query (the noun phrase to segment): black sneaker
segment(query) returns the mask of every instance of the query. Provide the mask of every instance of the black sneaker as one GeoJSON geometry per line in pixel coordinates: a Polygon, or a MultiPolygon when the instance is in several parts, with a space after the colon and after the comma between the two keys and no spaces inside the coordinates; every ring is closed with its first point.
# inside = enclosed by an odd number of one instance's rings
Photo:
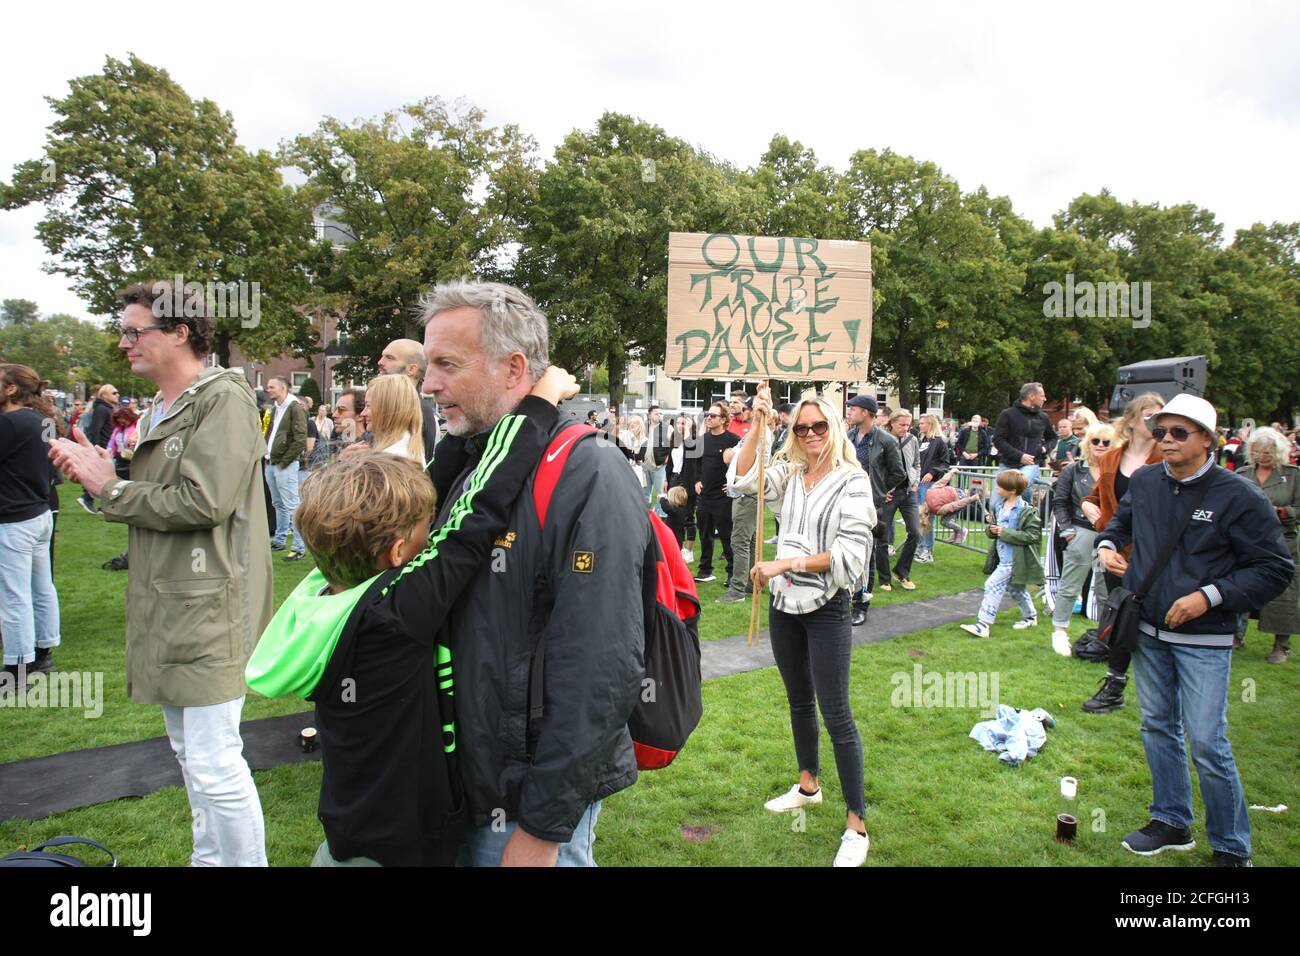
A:
{"type": "Polygon", "coordinates": [[[25,694],[27,689],[26,678],[28,668],[16,665],[3,665],[4,679],[0,680],[0,699],[4,699],[11,691],[16,694],[25,694]]]}
{"type": "Polygon", "coordinates": [[[1154,856],[1166,850],[1187,851],[1194,849],[1195,843],[1189,828],[1177,828],[1153,819],[1144,827],[1127,835],[1122,842],[1123,847],[1133,853],[1144,856],[1154,856]]]}
{"type": "Polygon", "coordinates": [[[77,503],[89,514],[94,515],[98,515],[100,512],[94,504],[93,499],[89,502],[83,497],[77,497],[77,503]]]}
{"type": "Polygon", "coordinates": [[[273,551],[284,551],[287,547],[285,543],[280,543],[272,542],[269,548],[273,551]]]}
{"type": "Polygon", "coordinates": [[[706,572],[698,574],[694,577],[694,580],[699,583],[708,583],[716,581],[716,576],[711,573],[706,572]]]}
{"type": "Polygon", "coordinates": [[[1087,713],[1104,714],[1110,713],[1124,706],[1124,691],[1127,684],[1127,676],[1108,674],[1102,681],[1102,685],[1096,694],[1082,705],[1082,710],[1087,713]]]}
{"type": "Polygon", "coordinates": [[[291,551],[289,554],[282,558],[282,561],[288,562],[291,561],[297,561],[303,559],[306,553],[302,551],[291,551]]]}
{"type": "Polygon", "coordinates": [[[52,659],[52,649],[48,648],[37,648],[34,662],[26,667],[29,673],[39,672],[42,673],[50,673],[54,667],[52,659]]]}
{"type": "Polygon", "coordinates": [[[1216,867],[1226,868],[1241,867],[1254,867],[1250,857],[1243,857],[1223,851],[1213,851],[1213,865],[1216,867]]]}
{"type": "Polygon", "coordinates": [[[866,623],[868,615],[869,605],[865,604],[856,604],[852,607],[851,618],[851,623],[853,627],[863,626],[866,623]]]}

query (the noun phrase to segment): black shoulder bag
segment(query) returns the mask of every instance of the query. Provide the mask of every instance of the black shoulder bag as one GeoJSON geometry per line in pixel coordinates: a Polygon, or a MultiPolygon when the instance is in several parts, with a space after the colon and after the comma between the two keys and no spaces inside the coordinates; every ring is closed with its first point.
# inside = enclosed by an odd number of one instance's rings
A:
{"type": "Polygon", "coordinates": [[[1140,605],[1158,576],[1170,559],[1172,552],[1183,536],[1206,490],[1208,483],[1208,475],[1201,480],[1195,492],[1187,497],[1193,498],[1186,515],[1174,534],[1168,539],[1159,555],[1141,583],[1136,593],[1121,586],[1110,590],[1100,612],[1098,627],[1098,638],[1109,647],[1118,647],[1132,652],[1137,648],[1139,639],[1140,605]]]}

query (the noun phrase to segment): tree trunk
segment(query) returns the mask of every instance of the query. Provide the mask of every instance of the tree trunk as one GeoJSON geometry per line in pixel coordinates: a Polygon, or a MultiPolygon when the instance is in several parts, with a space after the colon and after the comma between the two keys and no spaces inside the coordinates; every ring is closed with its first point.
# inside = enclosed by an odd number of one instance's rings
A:
{"type": "Polygon", "coordinates": [[[899,402],[900,407],[910,407],[909,395],[910,389],[910,356],[900,338],[900,346],[896,351],[896,370],[898,386],[899,402]]]}
{"type": "Polygon", "coordinates": [[[230,335],[228,331],[217,329],[214,336],[214,343],[218,364],[224,368],[228,368],[230,364],[230,354],[231,344],[230,335]]]}
{"type": "Polygon", "coordinates": [[[616,408],[620,407],[623,400],[625,390],[623,380],[627,365],[626,356],[621,348],[610,348],[607,357],[607,368],[609,379],[610,405],[616,408]]]}
{"type": "Polygon", "coordinates": [[[929,373],[921,370],[917,375],[917,393],[918,397],[915,404],[918,406],[920,414],[925,414],[928,409],[928,396],[930,388],[929,373]]]}

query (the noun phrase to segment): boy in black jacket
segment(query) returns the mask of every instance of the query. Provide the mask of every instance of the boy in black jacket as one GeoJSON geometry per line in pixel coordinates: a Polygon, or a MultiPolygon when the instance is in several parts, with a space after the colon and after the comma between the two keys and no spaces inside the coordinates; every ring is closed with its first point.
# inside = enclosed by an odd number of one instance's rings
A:
{"type": "Polygon", "coordinates": [[[464,799],[456,764],[453,660],[436,638],[452,604],[475,574],[489,573],[486,562],[514,501],[533,472],[557,418],[556,403],[578,392],[575,379],[553,367],[516,409],[493,428],[479,466],[442,527],[428,534],[435,504],[433,488],[417,463],[377,452],[333,464],[305,482],[298,519],[316,566],[275,615],[247,667],[248,686],[270,697],[290,692],[314,701],[324,768],[319,810],[326,837],[313,862],[319,865],[452,865],[466,826],[464,799]]]}

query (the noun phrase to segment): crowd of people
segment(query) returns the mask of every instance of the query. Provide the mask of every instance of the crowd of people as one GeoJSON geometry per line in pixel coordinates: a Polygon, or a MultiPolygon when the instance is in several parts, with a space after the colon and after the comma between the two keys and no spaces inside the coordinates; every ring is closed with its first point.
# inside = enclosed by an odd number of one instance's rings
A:
{"type": "Polygon", "coordinates": [[[1139,395],[1113,425],[1082,408],[1052,424],[1041,384],[1029,382],[991,427],[977,414],[964,426],[852,396],[845,412],[820,395],[777,406],[766,384],[714,403],[700,416],[618,415],[552,449],[577,381],[549,363],[547,319],[523,292],[501,284],[458,281],[437,285],[423,302],[424,341],[398,339],[383,350],[375,379],[316,409],[276,377],[262,402],[240,373],[209,365],[212,325],[203,315],[156,319],[147,286],[123,290],[120,345],[134,373],[158,384],[154,400],[132,407],[108,384],[70,421],[55,413],[34,370],[0,364],[0,533],[5,677],[49,669],[60,638],[52,549],[59,479],[80,483],[88,509],[128,528],[126,686],[134,703],[159,706],[195,812],[194,865],[265,865],[264,810],[242,752],[239,724],[247,690],[312,700],[324,755],[319,814],[325,831],[314,865],[594,865],[593,842],[603,799],[632,785],[638,773],[627,721],[643,690],[646,582],[655,575],[651,510],[663,517],[701,584],[724,578],[723,604],[768,591],[770,641],[789,704],[795,781],[764,805],[778,814],[821,803],[818,710],[830,736],[846,815],[835,866],[860,866],[868,856],[863,749],[850,701],[851,646],[876,590],[914,590],[913,566],[935,563],[935,527],[968,506],[988,513],[985,597],[967,634],[989,639],[1004,596],[1020,605],[1019,630],[1038,626],[1035,589],[1043,583],[1042,524],[1029,490],[1049,477],[1062,572],[1053,613],[1052,648],[1068,656],[1070,616],[1090,577],[1145,594],[1137,643],[1113,647],[1103,687],[1083,709],[1104,714],[1121,706],[1132,665],[1153,792],[1150,823],[1124,837],[1124,847],[1146,855],[1193,846],[1185,733],[1198,769],[1215,863],[1250,864],[1250,828],[1225,721],[1230,655],[1249,614],[1276,640],[1269,661],[1285,663],[1300,615],[1295,569],[1300,478],[1293,435],[1276,426],[1242,435],[1235,475],[1215,462],[1231,450],[1206,400],[1139,395]],[[286,602],[274,607],[272,552],[313,564],[286,602]],[[524,492],[541,460],[566,454],[555,495],[544,502],[524,492]],[[990,498],[951,485],[956,472],[998,461],[990,498]],[[758,495],[777,520],[772,558],[761,557],[758,495]]]}

